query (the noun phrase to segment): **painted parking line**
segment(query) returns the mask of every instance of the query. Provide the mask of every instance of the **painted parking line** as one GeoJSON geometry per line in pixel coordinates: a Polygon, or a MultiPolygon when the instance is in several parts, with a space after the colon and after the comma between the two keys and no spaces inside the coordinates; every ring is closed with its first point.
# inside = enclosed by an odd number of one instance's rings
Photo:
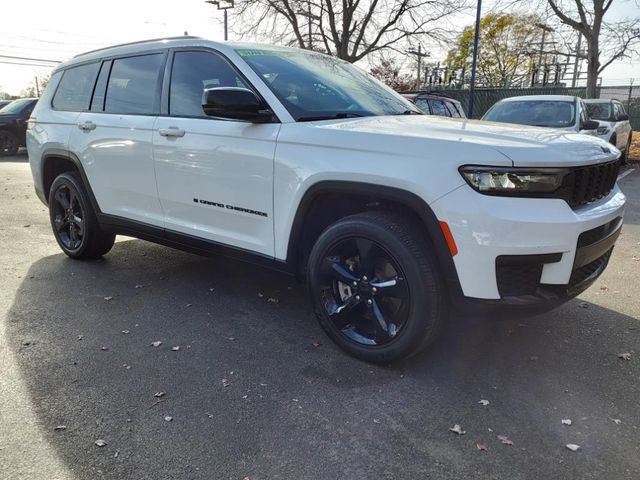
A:
{"type": "Polygon", "coordinates": [[[628,175],[637,170],[635,169],[628,169],[623,172],[617,177],[617,181],[619,181],[621,180],[628,175]]]}

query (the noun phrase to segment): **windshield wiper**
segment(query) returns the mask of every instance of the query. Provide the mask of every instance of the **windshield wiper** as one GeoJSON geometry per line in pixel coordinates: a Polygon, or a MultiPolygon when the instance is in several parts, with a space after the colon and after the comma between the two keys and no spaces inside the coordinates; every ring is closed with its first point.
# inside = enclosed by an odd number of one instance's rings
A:
{"type": "Polygon", "coordinates": [[[311,116],[306,116],[300,117],[296,120],[301,122],[308,121],[312,121],[332,119],[338,119],[359,117],[363,117],[364,115],[356,113],[350,112],[337,112],[339,113],[325,115],[311,116]]]}

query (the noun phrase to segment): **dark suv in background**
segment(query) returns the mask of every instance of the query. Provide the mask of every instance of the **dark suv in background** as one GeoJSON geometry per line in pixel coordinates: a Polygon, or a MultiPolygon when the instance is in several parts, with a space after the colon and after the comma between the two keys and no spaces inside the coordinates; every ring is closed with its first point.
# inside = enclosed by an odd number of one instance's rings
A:
{"type": "Polygon", "coordinates": [[[423,92],[407,92],[401,94],[406,98],[415,104],[422,111],[426,114],[440,116],[459,118],[467,118],[461,103],[456,100],[446,96],[423,92]]]}
{"type": "Polygon", "coordinates": [[[20,146],[26,146],[26,132],[28,120],[38,100],[35,98],[16,99],[0,109],[0,155],[6,156],[15,154],[20,146]]]}

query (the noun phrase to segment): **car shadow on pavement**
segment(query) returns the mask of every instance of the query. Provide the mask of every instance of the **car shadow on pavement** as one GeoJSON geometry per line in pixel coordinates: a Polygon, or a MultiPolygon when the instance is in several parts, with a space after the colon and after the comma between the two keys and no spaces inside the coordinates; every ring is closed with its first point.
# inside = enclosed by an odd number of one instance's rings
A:
{"type": "Polygon", "coordinates": [[[537,478],[633,478],[640,468],[637,450],[640,420],[639,360],[625,361],[616,355],[622,352],[640,353],[639,320],[576,299],[553,312],[538,317],[497,319],[460,315],[452,317],[441,340],[430,351],[390,366],[370,365],[346,356],[326,338],[313,317],[305,289],[290,277],[222,258],[206,259],[137,240],[119,241],[109,255],[96,262],[77,262],[58,254],[34,262],[18,291],[8,317],[6,335],[21,368],[35,410],[50,443],[79,478],[361,478],[530,478],[533,471],[537,478]],[[458,423],[467,435],[457,435],[448,430],[458,423]],[[496,435],[507,435],[515,445],[501,444],[496,435]],[[565,448],[567,442],[582,446],[577,454],[565,448]],[[108,443],[103,448],[93,445],[98,438],[108,443]],[[572,418],[571,428],[560,422],[572,418]]]}
{"type": "Polygon", "coordinates": [[[26,149],[21,149],[19,152],[14,155],[8,156],[1,156],[0,154],[0,162],[4,162],[8,163],[11,162],[24,163],[28,163],[28,157],[26,149]]]}

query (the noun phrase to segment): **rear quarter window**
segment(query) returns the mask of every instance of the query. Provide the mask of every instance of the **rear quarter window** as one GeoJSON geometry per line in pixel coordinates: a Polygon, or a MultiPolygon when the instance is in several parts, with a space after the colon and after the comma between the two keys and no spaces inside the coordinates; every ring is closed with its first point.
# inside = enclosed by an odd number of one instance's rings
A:
{"type": "Polygon", "coordinates": [[[53,108],[58,110],[77,111],[83,111],[88,109],[94,85],[99,68],[99,62],[68,68],[64,72],[53,99],[52,104],[53,108]]]}

